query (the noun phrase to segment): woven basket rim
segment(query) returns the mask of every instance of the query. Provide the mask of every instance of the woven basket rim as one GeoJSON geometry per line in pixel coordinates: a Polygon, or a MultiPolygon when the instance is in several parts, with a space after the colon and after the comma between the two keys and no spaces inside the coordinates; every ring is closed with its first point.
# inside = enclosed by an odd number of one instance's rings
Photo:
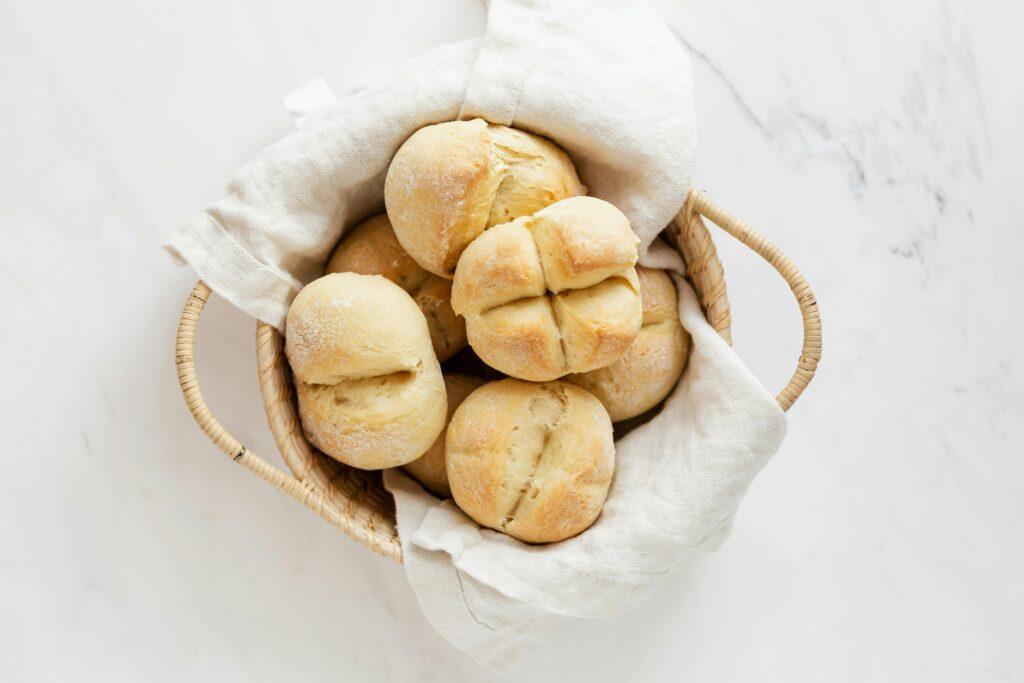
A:
{"type": "MultiPolygon", "coordinates": [[[[179,381],[188,406],[203,432],[226,454],[269,483],[293,496],[334,526],[378,554],[401,561],[402,552],[395,525],[393,500],[383,487],[380,473],[353,469],[312,448],[302,431],[282,335],[272,326],[257,320],[256,345],[259,382],[270,431],[292,476],[256,456],[233,437],[214,418],[200,392],[194,365],[194,341],[199,318],[211,290],[200,280],[187,301],[179,325],[176,349],[179,381]]],[[[702,193],[691,191],[682,210],[661,235],[681,253],[686,267],[686,276],[695,289],[708,322],[731,345],[731,317],[724,271],[704,216],[766,259],[788,282],[800,307],[804,324],[804,344],[794,375],[775,399],[784,411],[791,407],[813,377],[821,355],[821,323],[815,296],[804,278],[788,258],[766,239],[708,200],[702,193]]]]}

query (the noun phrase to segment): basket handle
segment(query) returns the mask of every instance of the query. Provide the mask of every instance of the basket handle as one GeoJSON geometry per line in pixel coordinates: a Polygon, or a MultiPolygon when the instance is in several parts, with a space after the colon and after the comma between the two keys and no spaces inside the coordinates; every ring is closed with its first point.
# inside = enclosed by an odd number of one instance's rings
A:
{"type": "Polygon", "coordinates": [[[248,449],[227,431],[212,414],[200,390],[195,367],[195,337],[199,319],[211,292],[210,288],[200,280],[193,289],[184,307],[178,327],[176,341],[176,361],[179,383],[188,408],[203,433],[226,455],[278,489],[285,492],[330,523],[344,527],[344,522],[326,502],[322,493],[311,485],[304,483],[264,460],[248,449]]]}
{"type": "MultiPolygon", "coordinates": [[[[184,307],[178,326],[176,342],[176,361],[179,383],[188,408],[202,431],[221,451],[276,488],[284,491],[329,522],[336,525],[342,522],[317,489],[297,479],[259,457],[226,431],[210,410],[200,390],[195,367],[195,337],[199,319],[211,292],[210,288],[200,280],[193,289],[184,307]]],[[[683,211],[695,211],[723,229],[762,257],[778,271],[789,285],[799,305],[803,320],[803,345],[796,369],[788,383],[775,398],[782,410],[788,410],[806,388],[814,376],[821,354],[821,327],[820,314],[814,293],[798,269],[780,250],[761,235],[709,200],[703,193],[691,189],[683,211]]]]}
{"type": "Polygon", "coordinates": [[[737,239],[767,261],[784,279],[790,287],[798,303],[803,321],[803,344],[796,368],[788,383],[776,397],[776,401],[783,411],[787,411],[807,387],[814,376],[821,357],[821,324],[819,308],[814,294],[806,280],[789,258],[763,236],[711,201],[702,192],[690,190],[682,214],[689,210],[697,212],[737,239]]]}

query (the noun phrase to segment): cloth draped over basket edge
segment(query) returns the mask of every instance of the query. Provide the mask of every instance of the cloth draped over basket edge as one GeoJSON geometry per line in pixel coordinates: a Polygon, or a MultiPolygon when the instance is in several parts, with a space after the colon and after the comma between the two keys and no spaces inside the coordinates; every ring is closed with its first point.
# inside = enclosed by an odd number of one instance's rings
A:
{"type": "Polygon", "coordinates": [[[616,472],[609,498],[597,522],[583,534],[555,545],[532,546],[475,525],[450,501],[440,502],[399,469],[385,472],[384,485],[395,497],[399,533],[408,577],[427,618],[442,635],[482,663],[502,671],[517,663],[552,629],[572,623],[573,618],[609,616],[639,606],[695,552],[715,550],[728,534],[736,509],[754,477],[777,450],[787,430],[784,413],[707,321],[689,284],[677,277],[681,319],[693,341],[687,371],[657,418],[629,433],[616,443],[616,472]],[[682,413],[693,419],[672,420],[682,413]]]}
{"type": "Polygon", "coordinates": [[[549,136],[570,154],[591,194],[613,203],[629,217],[645,249],[683,205],[690,181],[697,146],[690,60],[655,11],[644,2],[618,3],[613,0],[493,0],[484,37],[441,46],[401,65],[391,76],[343,99],[330,111],[257,154],[229,182],[227,193],[188,221],[164,246],[179,262],[188,263],[211,288],[241,310],[283,331],[288,305],[304,284],[319,276],[328,253],[346,228],[383,209],[383,184],[389,162],[400,145],[420,126],[475,115],[549,136]]]}
{"type": "MultiPolygon", "coordinates": [[[[391,157],[404,140],[419,127],[440,121],[477,116],[548,135],[570,154],[591,194],[615,203],[629,217],[643,244],[642,262],[657,267],[658,256],[646,250],[685,200],[695,155],[696,131],[689,60],[667,28],[646,4],[574,0],[492,0],[485,37],[442,46],[406,63],[388,78],[346,98],[246,164],[231,181],[226,196],[205,209],[167,242],[169,252],[190,264],[211,287],[241,309],[281,329],[289,303],[304,283],[318,277],[327,254],[345,228],[382,209],[383,181],[391,157]]],[[[683,382],[659,416],[618,443],[619,468],[608,507],[596,527],[572,541],[596,539],[599,528],[612,527],[631,467],[623,459],[652,463],[677,454],[690,473],[704,472],[706,488],[687,486],[687,476],[657,477],[641,484],[661,505],[628,523],[645,525],[647,540],[640,547],[585,545],[563,542],[538,553],[511,538],[480,531],[450,505],[441,504],[399,473],[386,473],[386,485],[394,492],[407,574],[428,619],[450,641],[484,663],[503,669],[529,650],[530,635],[568,615],[585,616],[614,613],[644,599],[660,579],[695,549],[709,547],[722,537],[749,481],[778,446],[786,426],[781,411],[722,341],[710,345],[727,360],[725,385],[750,401],[727,400],[718,448],[661,437],[680,425],[699,433],[723,406],[714,402],[700,407],[684,400],[683,382]],[[592,593],[584,599],[563,581],[544,586],[490,562],[491,551],[520,566],[559,565],[571,574],[587,575],[579,559],[591,566],[607,563],[608,553],[654,559],[653,568],[613,564],[624,572],[603,601],[592,593]],[[435,580],[440,567],[459,584],[435,580]],[[688,530],[683,536],[661,533],[670,528],[688,530]],[[559,562],[559,552],[577,558],[559,562]]],[[[687,378],[701,373],[697,338],[687,378]]]]}

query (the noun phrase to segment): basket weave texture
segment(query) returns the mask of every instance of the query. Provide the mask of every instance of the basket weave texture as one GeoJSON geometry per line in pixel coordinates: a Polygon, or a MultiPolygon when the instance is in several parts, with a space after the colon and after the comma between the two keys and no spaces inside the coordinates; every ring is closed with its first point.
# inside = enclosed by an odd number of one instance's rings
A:
{"type": "MultiPolygon", "coordinates": [[[[256,339],[259,380],[269,426],[281,455],[294,477],[263,460],[231,436],[213,416],[199,389],[194,363],[196,326],[211,290],[199,281],[187,301],[178,328],[176,356],[180,384],[188,406],[203,432],[225,453],[258,476],[292,496],[333,525],[378,554],[400,561],[402,552],[397,533],[393,500],[383,487],[380,473],[349,468],[312,447],[304,436],[298,416],[294,388],[285,354],[283,337],[272,326],[257,322],[256,339]]],[[[686,267],[686,276],[695,290],[709,324],[731,344],[731,319],[724,272],[704,218],[722,228],[767,260],[790,285],[802,313],[804,332],[803,346],[794,375],[775,399],[783,410],[790,408],[812,379],[821,356],[821,325],[817,302],[807,282],[788,258],[766,239],[697,192],[691,191],[681,212],[661,235],[681,253],[686,267]]]]}

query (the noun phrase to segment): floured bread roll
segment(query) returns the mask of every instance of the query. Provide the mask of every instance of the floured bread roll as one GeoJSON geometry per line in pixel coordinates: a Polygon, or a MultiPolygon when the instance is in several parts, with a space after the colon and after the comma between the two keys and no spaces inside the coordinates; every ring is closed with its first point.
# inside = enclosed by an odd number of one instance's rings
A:
{"type": "Polygon", "coordinates": [[[398,150],[388,170],[385,185],[385,204],[398,240],[415,261],[428,271],[450,279],[462,250],[485,229],[534,212],[559,200],[586,193],[568,156],[554,144],[544,138],[504,126],[489,124],[481,119],[435,124],[418,130],[398,150]]]}
{"type": "Polygon", "coordinates": [[[637,337],[624,354],[612,364],[586,373],[569,375],[566,380],[590,391],[603,403],[612,421],[616,422],[636,416],[655,406],[666,397],[679,379],[686,361],[691,338],[683,328],[679,318],[676,287],[664,270],[637,267],[643,304],[643,322],[637,337]]]}
{"type": "Polygon", "coordinates": [[[329,260],[326,269],[327,273],[353,272],[368,275],[379,274],[397,284],[410,294],[425,315],[435,353],[440,361],[446,360],[466,346],[465,324],[453,311],[450,304],[451,282],[425,271],[407,254],[398,241],[387,216],[382,214],[365,221],[348,232],[336,247],[329,260]]]}
{"type": "Polygon", "coordinates": [[[307,439],[323,452],[348,465],[363,469],[378,469],[403,465],[419,457],[431,446],[446,424],[446,397],[440,366],[433,352],[425,318],[409,295],[385,277],[345,273],[325,275],[304,287],[292,303],[287,315],[285,350],[295,379],[300,417],[307,439]]]}
{"type": "MultiPolygon", "coordinates": [[[[445,455],[446,431],[443,431],[426,453],[416,460],[403,466],[405,471],[436,495],[442,498],[451,498],[451,493],[447,476],[445,455]]],[[[444,374],[444,382],[447,394],[448,416],[449,423],[454,412],[458,407],[473,391],[486,383],[484,379],[467,375],[453,374],[444,374]]]]}
{"type": "Polygon", "coordinates": [[[463,511],[481,525],[504,532],[528,543],[558,542],[582,532],[596,520],[606,499],[616,462],[611,422],[601,403],[587,391],[562,381],[537,384],[511,379],[489,383],[474,392],[457,408],[448,429],[446,451],[448,476],[454,500],[463,511]]]}
{"type": "Polygon", "coordinates": [[[466,319],[468,341],[475,352],[489,365],[513,377],[535,381],[548,381],[573,372],[585,372],[611,364],[627,350],[639,331],[642,318],[642,305],[635,267],[638,241],[626,217],[612,205],[593,197],[573,197],[554,204],[533,214],[490,229],[467,247],[458,263],[452,290],[452,308],[466,319]]]}

